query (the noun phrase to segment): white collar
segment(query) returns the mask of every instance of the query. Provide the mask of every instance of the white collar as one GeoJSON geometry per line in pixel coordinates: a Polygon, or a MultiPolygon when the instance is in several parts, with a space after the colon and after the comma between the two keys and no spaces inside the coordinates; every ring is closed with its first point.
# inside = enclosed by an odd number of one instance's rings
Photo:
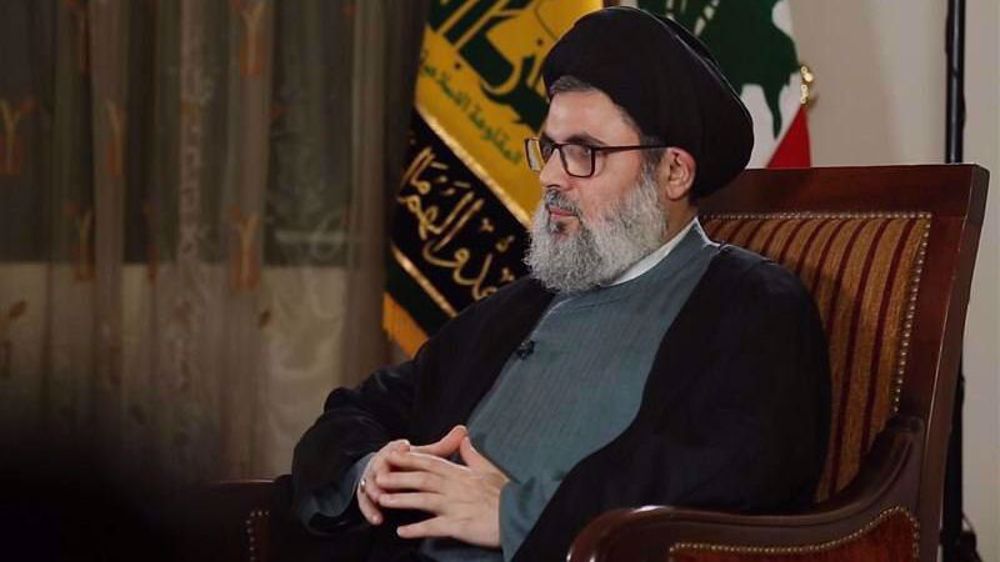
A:
{"type": "Polygon", "coordinates": [[[689,232],[697,222],[696,216],[679,232],[673,237],[660,247],[635,263],[607,286],[612,286],[627,282],[639,277],[650,270],[663,260],[680,242],[689,232]]]}

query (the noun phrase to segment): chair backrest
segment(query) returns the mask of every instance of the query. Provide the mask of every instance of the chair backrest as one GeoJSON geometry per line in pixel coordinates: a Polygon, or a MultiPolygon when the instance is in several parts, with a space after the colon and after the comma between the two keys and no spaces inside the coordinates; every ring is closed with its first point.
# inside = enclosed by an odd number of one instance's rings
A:
{"type": "Polygon", "coordinates": [[[898,406],[911,329],[907,316],[914,308],[930,221],[928,214],[897,214],[864,212],[715,214],[704,217],[704,226],[713,239],[745,247],[773,259],[797,274],[815,298],[829,341],[832,382],[831,432],[827,459],[816,497],[819,502],[846,486],[859,470],[861,458],[898,406]]]}
{"type": "Polygon", "coordinates": [[[973,265],[985,204],[987,171],[970,165],[747,171],[730,186],[700,204],[702,220],[711,238],[748,248],[783,264],[800,277],[817,303],[829,339],[832,381],[832,418],[828,457],[816,498],[820,502],[845,487],[857,473],[874,438],[896,412],[921,418],[927,429],[921,466],[920,498],[915,498],[923,528],[936,529],[940,511],[944,464],[963,328],[973,265]]]}

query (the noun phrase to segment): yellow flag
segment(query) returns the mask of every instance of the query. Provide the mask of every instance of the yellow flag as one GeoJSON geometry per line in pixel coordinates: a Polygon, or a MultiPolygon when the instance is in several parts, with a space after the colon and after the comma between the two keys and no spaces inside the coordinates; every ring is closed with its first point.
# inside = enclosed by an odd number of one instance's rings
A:
{"type": "Polygon", "coordinates": [[[538,133],[548,108],[541,68],[547,52],[581,15],[602,7],[602,0],[435,0],[432,4],[421,50],[406,169],[396,201],[385,303],[385,325],[391,336],[410,353],[452,316],[527,272],[522,261],[527,242],[526,226],[541,194],[537,176],[526,167],[523,140],[538,133]]]}

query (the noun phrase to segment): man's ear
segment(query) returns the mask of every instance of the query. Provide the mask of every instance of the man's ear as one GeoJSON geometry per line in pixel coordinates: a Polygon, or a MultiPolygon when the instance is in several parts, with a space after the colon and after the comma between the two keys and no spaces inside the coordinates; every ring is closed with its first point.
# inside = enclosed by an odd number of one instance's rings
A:
{"type": "Polygon", "coordinates": [[[673,201],[679,201],[689,195],[695,178],[696,170],[696,163],[693,157],[683,149],[675,147],[668,147],[665,151],[659,167],[659,182],[668,200],[673,201]]]}

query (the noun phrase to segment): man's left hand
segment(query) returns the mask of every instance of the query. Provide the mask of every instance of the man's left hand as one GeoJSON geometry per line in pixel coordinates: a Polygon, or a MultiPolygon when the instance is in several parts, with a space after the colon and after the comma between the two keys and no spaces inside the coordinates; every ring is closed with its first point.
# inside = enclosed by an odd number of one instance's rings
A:
{"type": "Polygon", "coordinates": [[[378,476],[376,483],[387,492],[380,496],[379,503],[383,508],[420,510],[432,514],[430,518],[417,523],[399,527],[396,532],[404,538],[449,537],[471,544],[491,548],[500,547],[499,524],[499,502],[501,490],[509,480],[501,471],[473,447],[469,438],[465,437],[460,445],[459,453],[465,467],[436,456],[415,452],[392,452],[386,460],[398,469],[378,476]]]}

